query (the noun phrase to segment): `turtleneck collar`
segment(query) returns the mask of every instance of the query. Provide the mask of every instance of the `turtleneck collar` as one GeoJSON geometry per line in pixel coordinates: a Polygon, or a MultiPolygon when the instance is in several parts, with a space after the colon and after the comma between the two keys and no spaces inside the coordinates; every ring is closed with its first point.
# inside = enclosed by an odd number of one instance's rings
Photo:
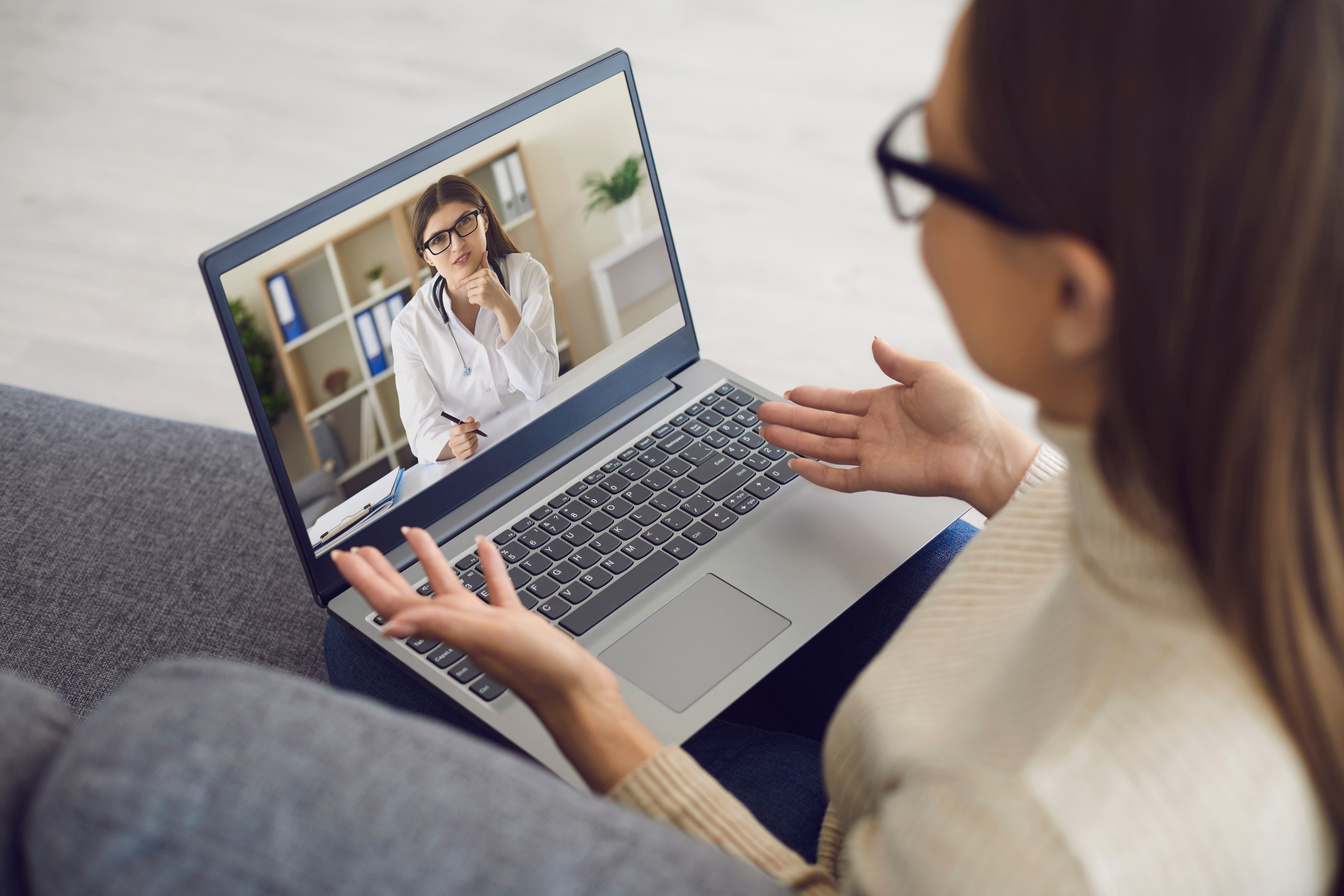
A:
{"type": "Polygon", "coordinates": [[[1100,475],[1092,450],[1093,432],[1086,426],[1061,423],[1038,413],[1037,420],[1040,430],[1068,461],[1068,487],[1071,501],[1070,542],[1083,571],[1116,597],[1144,608],[1178,615],[1207,614],[1199,598],[1200,588],[1187,563],[1173,544],[1131,523],[1119,510],[1100,475]]]}

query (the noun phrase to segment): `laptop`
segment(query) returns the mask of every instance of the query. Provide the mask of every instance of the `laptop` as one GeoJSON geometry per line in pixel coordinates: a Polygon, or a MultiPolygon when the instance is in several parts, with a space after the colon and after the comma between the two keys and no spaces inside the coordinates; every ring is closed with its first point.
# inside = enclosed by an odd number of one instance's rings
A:
{"type": "Polygon", "coordinates": [[[399,527],[420,525],[435,537],[469,589],[489,597],[473,549],[478,532],[499,544],[522,601],[598,656],[617,674],[629,705],[663,742],[681,743],[711,720],[967,509],[956,500],[829,492],[791,474],[787,454],[763,440],[754,410],[777,395],[724,365],[702,358],[627,53],[616,49],[435,137],[202,254],[199,262],[314,600],[334,618],[384,652],[445,700],[454,702],[575,786],[582,782],[527,706],[448,643],[381,637],[381,620],[337,572],[329,556],[335,546],[374,545],[424,594],[430,587],[399,527]],[[433,277],[414,229],[416,198],[446,174],[465,177],[478,187],[518,251],[500,273],[520,306],[545,387],[517,388],[463,328],[462,378],[495,376],[505,387],[457,385],[444,373],[427,394],[418,344],[404,341],[414,315],[425,321],[433,277]],[[475,452],[463,459],[443,450],[443,419],[467,417],[458,393],[494,402],[474,415],[482,427],[475,452]]]}

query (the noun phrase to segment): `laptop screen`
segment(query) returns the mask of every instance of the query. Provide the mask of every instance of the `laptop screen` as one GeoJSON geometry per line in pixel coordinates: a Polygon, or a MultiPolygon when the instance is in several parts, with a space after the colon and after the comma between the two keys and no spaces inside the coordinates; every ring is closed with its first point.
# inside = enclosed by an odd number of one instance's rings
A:
{"type": "Polygon", "coordinates": [[[326,552],[345,543],[400,543],[399,525],[429,523],[641,386],[668,372],[667,345],[694,348],[680,280],[625,54],[617,51],[390,161],[202,256],[203,268],[243,384],[297,541],[305,543],[315,591],[333,579],[326,552]]]}

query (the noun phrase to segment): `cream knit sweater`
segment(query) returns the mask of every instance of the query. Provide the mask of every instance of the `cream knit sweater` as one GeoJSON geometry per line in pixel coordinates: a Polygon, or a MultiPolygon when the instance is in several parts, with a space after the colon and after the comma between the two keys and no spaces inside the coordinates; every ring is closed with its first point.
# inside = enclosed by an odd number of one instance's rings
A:
{"type": "Polygon", "coordinates": [[[1178,553],[1131,527],[1108,498],[1091,457],[1088,431],[1040,420],[1041,428],[1068,460],[1043,447],[1011,501],[951,564],[893,638],[861,674],[838,708],[824,743],[824,769],[832,802],[822,833],[819,862],[812,867],[775,839],[680,747],[668,747],[633,771],[608,796],[722,847],[804,893],[979,894],[1317,894],[1325,892],[1337,861],[1335,840],[1300,756],[1252,667],[1213,621],[1178,553]]]}

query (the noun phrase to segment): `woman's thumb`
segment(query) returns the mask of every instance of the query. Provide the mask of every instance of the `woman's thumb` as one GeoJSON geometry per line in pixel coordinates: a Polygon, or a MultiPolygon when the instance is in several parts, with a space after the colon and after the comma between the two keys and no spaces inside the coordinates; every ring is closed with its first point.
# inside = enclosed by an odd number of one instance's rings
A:
{"type": "Polygon", "coordinates": [[[900,383],[911,384],[928,369],[931,363],[895,348],[879,337],[875,337],[872,346],[872,353],[880,369],[890,378],[900,383]]]}

